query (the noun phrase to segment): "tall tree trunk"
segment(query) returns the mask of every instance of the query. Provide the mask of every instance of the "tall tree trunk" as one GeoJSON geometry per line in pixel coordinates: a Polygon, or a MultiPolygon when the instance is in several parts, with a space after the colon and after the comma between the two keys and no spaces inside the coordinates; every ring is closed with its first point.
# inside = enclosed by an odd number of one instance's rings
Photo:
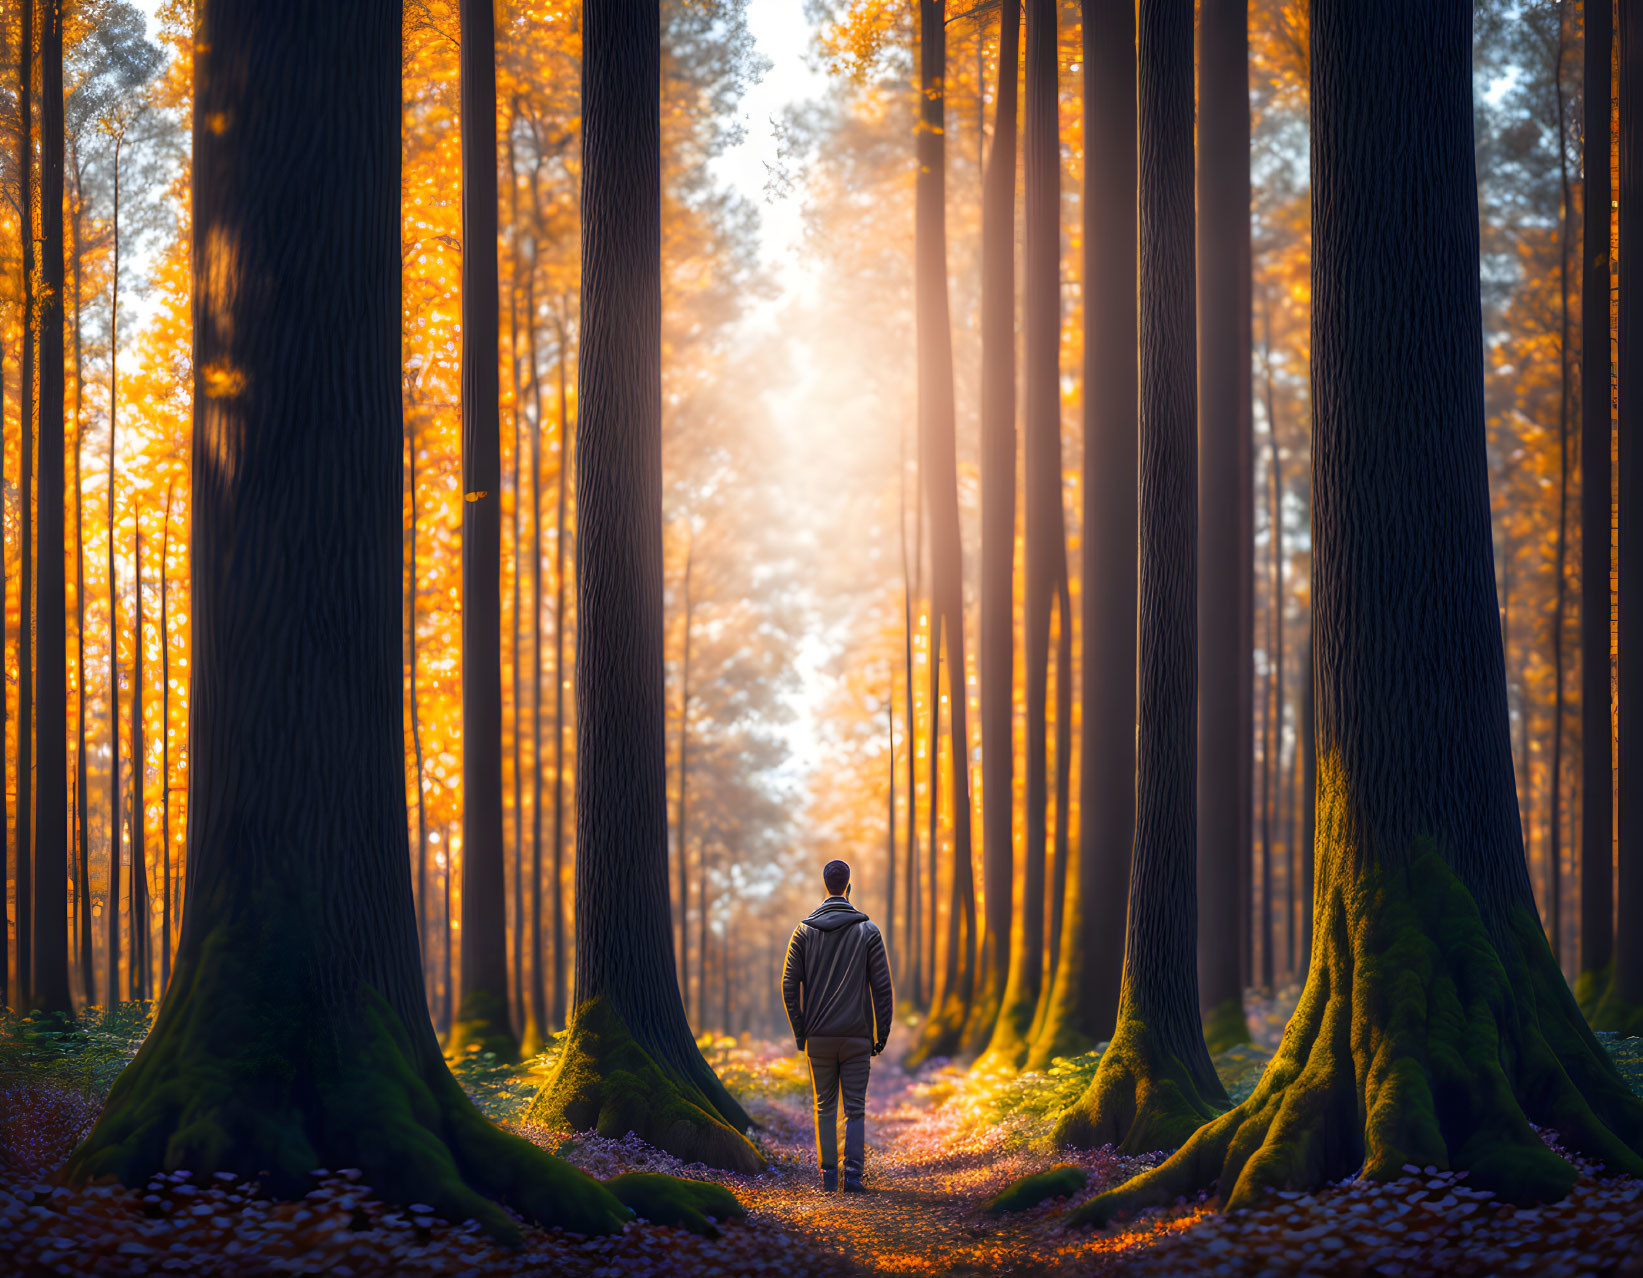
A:
{"type": "Polygon", "coordinates": [[[520,427],[522,392],[520,372],[518,301],[519,250],[518,184],[514,138],[515,113],[511,111],[506,123],[510,253],[508,356],[512,395],[510,421],[513,468],[513,498],[511,508],[512,590],[511,638],[509,652],[512,669],[512,788],[513,792],[512,997],[513,1010],[522,1027],[520,1038],[535,1046],[541,1038],[524,991],[525,943],[524,827],[523,822],[523,683],[520,658],[521,640],[521,542],[520,507],[522,495],[522,452],[520,427]]]}
{"type": "Polygon", "coordinates": [[[276,8],[203,0],[196,30],[193,159],[195,457],[203,460],[193,495],[194,747],[191,752],[190,887],[175,976],[150,1033],[67,1170],[79,1182],[109,1174],[136,1186],[166,1167],[255,1179],[272,1193],[304,1193],[315,1165],[356,1167],[387,1201],[425,1203],[447,1219],[475,1218],[498,1238],[518,1240],[518,1225],[488,1194],[530,1217],[582,1232],[613,1231],[627,1214],[597,1182],[484,1120],[446,1068],[427,1019],[418,968],[405,804],[401,628],[402,408],[399,305],[400,6],[295,0],[276,8]]]}
{"type": "Polygon", "coordinates": [[[120,753],[118,642],[119,620],[115,541],[118,378],[120,156],[124,135],[116,133],[114,145],[112,231],[109,436],[107,459],[107,501],[106,524],[109,607],[108,628],[110,771],[108,918],[105,960],[106,964],[109,1007],[120,1001],[123,992],[120,983],[120,936],[122,803],[120,753]]]}
{"type": "MultiPolygon", "coordinates": [[[[932,990],[931,1008],[909,1062],[957,1052],[972,999],[977,944],[972,862],[962,551],[957,488],[956,433],[945,226],[945,0],[919,0],[921,115],[917,144],[915,276],[918,354],[918,407],[923,456],[922,489],[929,508],[931,540],[930,755],[930,929],[933,943],[938,912],[935,891],[939,847],[934,822],[940,806],[939,731],[941,708],[939,674],[944,642],[949,685],[948,726],[952,858],[944,964],[939,985],[932,990]]],[[[933,977],[934,947],[929,952],[933,977]]]]}
{"type": "Polygon", "coordinates": [[[36,262],[39,209],[33,150],[33,63],[38,51],[34,29],[35,5],[28,1],[20,6],[19,83],[19,195],[21,206],[23,343],[19,408],[20,433],[18,493],[19,599],[14,821],[15,1006],[24,1007],[33,997],[32,883],[33,841],[31,833],[32,765],[32,731],[33,519],[33,453],[36,417],[36,354],[40,345],[38,291],[36,262]]]}
{"type": "Polygon", "coordinates": [[[129,846],[131,850],[130,983],[132,998],[145,1001],[150,995],[150,915],[146,852],[146,797],[145,793],[146,749],[143,718],[143,655],[144,627],[140,499],[134,498],[133,521],[134,568],[133,575],[133,650],[130,710],[130,765],[131,789],[129,846]]]}
{"type": "Polygon", "coordinates": [[[1490,530],[1484,419],[1469,0],[1314,1],[1311,11],[1313,243],[1314,531],[1320,792],[1316,945],[1306,988],[1280,1048],[1248,1101],[1196,1133],[1168,1162],[1075,1213],[1082,1224],[1217,1184],[1228,1209],[1255,1204],[1270,1189],[1306,1189],[1355,1173],[1372,1182],[1402,1176],[1404,1164],[1447,1166],[1507,1202],[1559,1199],[1576,1180],[1576,1170],[1545,1145],[1531,1122],[1557,1129],[1560,1144],[1625,1175],[1643,1171],[1643,1101],[1633,1095],[1585,1024],[1538,925],[1517,824],[1490,530]]]}
{"type": "Polygon", "coordinates": [[[543,791],[542,711],[542,603],[541,443],[544,426],[541,370],[538,363],[535,281],[538,250],[537,227],[540,207],[537,196],[538,163],[532,174],[532,201],[533,223],[530,264],[526,277],[527,340],[534,413],[530,434],[532,559],[531,572],[532,587],[531,656],[532,684],[531,730],[533,744],[530,939],[530,1019],[538,1036],[536,1041],[522,1044],[527,1054],[541,1050],[551,1029],[545,972],[542,931],[542,813],[543,791]]]}
{"type": "Polygon", "coordinates": [[[1624,921],[1615,934],[1612,979],[1594,1015],[1594,1026],[1628,1035],[1643,1035],[1643,820],[1643,596],[1643,392],[1643,144],[1643,15],[1631,0],[1621,0],[1615,32],[1618,67],[1618,310],[1616,371],[1618,382],[1618,700],[1619,730],[1617,755],[1619,918],[1624,921]]]}
{"type": "Polygon", "coordinates": [[[1243,1008],[1240,954],[1240,882],[1247,780],[1241,773],[1251,725],[1241,705],[1241,682],[1249,659],[1247,629],[1240,629],[1240,594],[1252,549],[1243,534],[1241,511],[1251,428],[1250,208],[1247,0],[1203,0],[1200,16],[1198,77],[1197,230],[1199,519],[1197,620],[1200,634],[1217,638],[1198,647],[1199,739],[1197,782],[1198,855],[1197,880],[1201,925],[1197,960],[1205,1038],[1212,1053],[1250,1039],[1243,1008]]]}
{"type": "Polygon", "coordinates": [[[463,819],[461,905],[460,996],[449,1049],[460,1052],[473,1042],[505,1059],[517,1058],[518,1044],[509,1019],[502,758],[502,708],[500,618],[500,467],[498,226],[494,9],[491,0],[460,0],[460,70],[462,201],[462,462],[463,472],[462,583],[463,819]]]}
{"type": "MultiPolygon", "coordinates": [[[[678,860],[679,904],[679,983],[685,1016],[690,1019],[688,924],[689,913],[687,820],[688,776],[688,721],[690,706],[690,675],[692,612],[691,578],[694,553],[694,538],[693,534],[687,550],[683,579],[683,625],[678,756],[678,790],[675,846],[678,860]]],[[[702,944],[706,939],[705,906],[700,922],[702,944]]],[[[704,1009],[698,1001],[697,1017],[700,1021],[704,1009]]]]}
{"type": "Polygon", "coordinates": [[[885,702],[887,730],[886,743],[889,765],[887,793],[887,858],[885,926],[883,930],[887,952],[894,954],[894,925],[896,909],[896,796],[894,694],[894,673],[892,668],[887,689],[885,702]]]}
{"type": "Polygon", "coordinates": [[[1581,354],[1581,857],[1579,901],[1579,974],[1576,987],[1584,1002],[1591,1002],[1607,979],[1613,951],[1613,757],[1610,640],[1611,401],[1610,396],[1610,136],[1612,32],[1610,3],[1589,1],[1584,5],[1583,196],[1581,354]]]}
{"type": "Polygon", "coordinates": [[[417,634],[419,618],[419,566],[418,549],[419,515],[417,480],[417,436],[413,426],[407,433],[409,460],[408,491],[410,514],[409,586],[407,593],[409,665],[409,706],[411,722],[417,817],[416,878],[417,935],[426,990],[436,986],[433,958],[428,952],[429,942],[428,921],[431,911],[428,905],[428,834],[419,699],[419,648],[417,634]]]}
{"type": "Polygon", "coordinates": [[[1028,0],[1024,73],[1025,250],[1023,284],[1024,362],[1022,372],[1024,407],[1025,608],[1026,726],[1024,846],[1021,886],[1020,931],[1013,944],[1007,984],[987,1053],[1012,1067],[1025,1063],[1044,982],[1048,776],[1049,772],[1047,691],[1052,619],[1057,581],[1066,564],[1061,508],[1059,345],[1060,311],[1059,278],[1060,221],[1056,11],[1053,0],[1028,0]]]}
{"type": "Polygon", "coordinates": [[[162,859],[162,918],[160,962],[160,992],[162,996],[169,984],[172,946],[172,884],[170,822],[170,735],[168,585],[169,539],[171,524],[172,485],[167,483],[160,563],[160,617],[159,621],[161,672],[161,765],[160,778],[162,817],[161,837],[162,859]]]}
{"type": "Polygon", "coordinates": [[[1301,773],[1300,894],[1301,906],[1299,971],[1303,978],[1310,965],[1313,940],[1315,843],[1315,817],[1317,786],[1317,761],[1315,713],[1316,653],[1315,624],[1310,618],[1303,664],[1305,681],[1302,691],[1300,727],[1301,773]]]}
{"type": "Polygon", "coordinates": [[[1013,917],[1014,689],[1014,562],[1016,517],[1017,451],[1015,388],[1016,296],[1014,271],[1017,108],[1020,49],[1020,5],[1006,2],[999,7],[998,78],[992,151],[983,179],[981,308],[982,520],[979,685],[982,769],[984,925],[973,1013],[961,1046],[968,1055],[982,1049],[991,1036],[1010,971],[1013,917]]]}
{"type": "Polygon", "coordinates": [[[529,1110],[534,1119],[618,1137],[630,1131],[686,1160],[756,1171],[764,1162],[742,1135],[750,1121],[700,1055],[680,1003],[672,946],[667,871],[666,717],[663,654],[661,411],[660,16],[656,0],[590,0],[583,12],[582,304],[580,310],[577,547],[576,989],[570,1025],[557,1065],[529,1110]]]}
{"type": "Polygon", "coordinates": [[[901,432],[898,458],[899,538],[903,584],[904,662],[904,714],[906,725],[906,913],[907,917],[906,946],[907,957],[902,959],[902,972],[908,986],[911,1006],[923,1008],[923,972],[920,910],[916,762],[917,729],[915,687],[913,603],[916,593],[909,561],[906,534],[905,432],[901,432]]]}
{"type": "Polygon", "coordinates": [[[1268,487],[1271,590],[1269,609],[1271,703],[1267,747],[1268,757],[1263,760],[1263,777],[1271,781],[1263,796],[1261,931],[1261,985],[1268,990],[1275,988],[1275,930],[1273,924],[1274,877],[1275,861],[1271,854],[1273,826],[1282,829],[1280,803],[1284,720],[1284,649],[1285,555],[1283,536],[1283,482],[1271,362],[1272,354],[1270,310],[1265,307],[1264,398],[1270,467],[1268,487]]]}
{"type": "Polygon", "coordinates": [[[1558,509],[1554,559],[1554,606],[1551,632],[1553,688],[1549,798],[1546,851],[1546,896],[1544,904],[1551,949],[1561,966],[1563,959],[1562,924],[1562,876],[1563,750],[1565,734],[1565,630],[1567,603],[1567,535],[1571,459],[1569,450],[1571,313],[1570,253],[1574,234],[1574,212],[1572,186],[1569,173],[1564,100],[1563,72],[1569,41],[1571,0],[1560,0],[1558,43],[1554,67],[1557,142],[1561,180],[1561,204],[1559,228],[1559,290],[1560,304],[1558,456],[1558,509]]]}
{"type": "Polygon", "coordinates": [[[1130,0],[1084,0],[1082,30],[1085,155],[1084,213],[1084,458],[1081,557],[1081,722],[1080,829],[1077,873],[1066,907],[1050,1023],[1057,1039],[1073,1049],[1111,1037],[1117,1013],[1135,795],[1136,519],[1137,484],[1136,383],[1136,124],[1134,7],[1130,0]]]}
{"type": "Polygon", "coordinates": [[[77,149],[75,153],[75,192],[71,210],[74,242],[71,257],[73,272],[73,362],[75,393],[74,422],[74,546],[75,560],[77,735],[74,806],[76,842],[76,902],[79,921],[79,968],[87,1005],[97,1004],[96,977],[90,883],[90,850],[88,812],[87,692],[85,654],[84,502],[82,476],[82,454],[84,425],[83,400],[82,273],[84,195],[77,149]]]}
{"type": "Polygon", "coordinates": [[[41,143],[40,166],[42,285],[40,324],[38,411],[38,539],[40,564],[35,621],[39,650],[36,742],[37,758],[34,846],[31,1007],[48,1012],[71,1013],[67,884],[71,866],[67,765],[67,654],[64,546],[65,462],[63,184],[64,180],[63,7],[47,2],[41,9],[41,143]]]}
{"type": "Polygon", "coordinates": [[[565,1025],[567,1013],[566,982],[566,933],[563,904],[564,748],[565,557],[567,494],[572,475],[572,436],[568,415],[567,368],[568,339],[566,305],[562,297],[558,327],[558,414],[560,450],[555,543],[555,612],[554,657],[555,692],[554,711],[554,775],[555,779],[552,871],[553,947],[552,1023],[556,1028],[565,1025]]]}
{"type": "Polygon", "coordinates": [[[1085,1095],[1057,1122],[1056,1143],[1115,1144],[1133,1152],[1174,1146],[1228,1104],[1201,1032],[1196,965],[1195,813],[1196,745],[1196,433],[1193,142],[1193,10],[1189,0],[1141,0],[1137,18],[1139,174],[1139,376],[1138,629],[1136,819],[1118,1028],[1085,1095]]]}

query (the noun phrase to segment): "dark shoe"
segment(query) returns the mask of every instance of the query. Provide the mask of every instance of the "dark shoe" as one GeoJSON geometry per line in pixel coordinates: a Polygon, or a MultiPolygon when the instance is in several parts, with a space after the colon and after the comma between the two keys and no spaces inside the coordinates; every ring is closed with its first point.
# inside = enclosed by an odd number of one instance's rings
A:
{"type": "Polygon", "coordinates": [[[865,1193],[865,1188],[860,1180],[847,1177],[843,1185],[843,1191],[847,1193],[865,1193]]]}
{"type": "Polygon", "coordinates": [[[821,1173],[821,1192],[826,1193],[833,1193],[837,1191],[838,1185],[838,1175],[836,1170],[823,1169],[821,1173]]]}

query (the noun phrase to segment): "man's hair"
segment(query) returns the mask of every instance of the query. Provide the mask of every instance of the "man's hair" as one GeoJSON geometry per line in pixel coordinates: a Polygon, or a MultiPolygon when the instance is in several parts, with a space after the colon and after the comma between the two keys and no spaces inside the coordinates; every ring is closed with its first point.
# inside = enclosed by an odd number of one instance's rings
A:
{"type": "Polygon", "coordinates": [[[825,886],[831,895],[840,895],[850,882],[851,873],[849,865],[843,861],[834,859],[825,865],[822,873],[825,886]]]}

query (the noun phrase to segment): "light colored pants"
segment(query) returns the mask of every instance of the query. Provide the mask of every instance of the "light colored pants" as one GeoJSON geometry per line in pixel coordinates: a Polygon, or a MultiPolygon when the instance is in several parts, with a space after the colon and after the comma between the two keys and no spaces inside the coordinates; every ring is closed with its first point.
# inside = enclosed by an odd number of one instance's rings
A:
{"type": "Polygon", "coordinates": [[[845,1116],[844,1174],[846,1181],[859,1181],[862,1174],[865,1138],[865,1106],[870,1070],[872,1043],[868,1038],[821,1037],[807,1039],[806,1048],[812,1078],[819,1163],[822,1170],[831,1171],[837,1168],[837,1103],[842,1085],[845,1116]]]}

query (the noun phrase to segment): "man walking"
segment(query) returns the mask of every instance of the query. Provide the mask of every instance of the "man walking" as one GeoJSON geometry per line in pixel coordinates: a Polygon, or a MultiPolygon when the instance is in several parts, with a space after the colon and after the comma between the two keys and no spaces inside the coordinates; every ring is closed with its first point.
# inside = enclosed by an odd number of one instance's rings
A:
{"type": "Polygon", "coordinates": [[[845,1115],[844,1191],[861,1192],[865,1137],[865,1105],[871,1058],[884,1050],[892,1026],[893,992],[884,943],[878,928],[849,902],[850,866],[834,859],[822,869],[828,896],[796,929],[788,947],[783,976],[783,999],[797,1046],[808,1056],[813,1086],[818,1154],[824,1193],[837,1190],[837,1101],[842,1083],[845,1115]]]}

